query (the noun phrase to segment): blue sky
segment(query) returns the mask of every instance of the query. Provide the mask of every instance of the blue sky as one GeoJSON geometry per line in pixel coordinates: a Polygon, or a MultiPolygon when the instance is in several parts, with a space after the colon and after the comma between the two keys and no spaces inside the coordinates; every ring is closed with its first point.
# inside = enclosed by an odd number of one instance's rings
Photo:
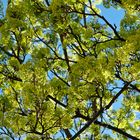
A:
{"type": "Polygon", "coordinates": [[[3,3],[4,8],[4,12],[5,12],[7,5],[7,1],[9,0],[1,0],[3,3]]]}
{"type": "Polygon", "coordinates": [[[118,28],[119,30],[119,27],[121,19],[123,19],[125,13],[123,9],[118,9],[118,10],[112,7],[108,8],[109,9],[106,8],[102,5],[98,5],[97,7],[101,9],[101,15],[103,15],[109,22],[110,23],[113,25],[115,24],[118,28]]]}

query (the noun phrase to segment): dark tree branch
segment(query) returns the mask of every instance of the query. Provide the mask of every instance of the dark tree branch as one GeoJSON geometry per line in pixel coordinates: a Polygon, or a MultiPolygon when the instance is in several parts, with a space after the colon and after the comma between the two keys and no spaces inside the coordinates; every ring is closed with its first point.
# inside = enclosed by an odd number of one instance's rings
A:
{"type": "MultiPolygon", "coordinates": [[[[104,123],[97,120],[96,121],[95,119],[94,124],[99,125],[103,127],[107,128],[116,132],[123,135],[124,136],[133,140],[140,140],[134,136],[131,135],[127,133],[121,129],[116,127],[109,124],[104,123]]],[[[81,118],[87,121],[93,120],[89,117],[87,116],[85,116],[79,112],[78,111],[74,117],[75,118],[81,118]]]]}
{"type": "Polygon", "coordinates": [[[54,75],[64,83],[69,87],[70,87],[70,84],[67,82],[57,74],[54,70],[50,70],[54,75]]]}
{"type": "Polygon", "coordinates": [[[22,82],[22,79],[19,78],[15,76],[5,76],[8,78],[12,80],[13,80],[17,81],[22,82]]]}
{"type": "Polygon", "coordinates": [[[72,27],[69,25],[69,28],[71,32],[70,32],[73,36],[77,42],[82,52],[84,57],[86,56],[85,51],[82,46],[81,43],[79,36],[76,35],[73,31],[72,27]]]}
{"type": "MultiPolygon", "coordinates": [[[[35,27],[33,26],[32,22],[30,21],[31,24],[34,30],[34,32],[39,41],[42,42],[43,44],[46,45],[54,54],[59,59],[64,61],[66,61],[66,59],[62,58],[56,52],[54,49],[49,46],[50,41],[47,42],[47,41],[44,40],[43,38],[42,38],[37,34],[37,32],[35,31],[35,27]]],[[[73,60],[69,60],[69,62],[77,63],[76,61],[73,61],[73,60]]],[[[30,20],[30,19],[29,19],[30,20]]],[[[66,53],[66,52],[65,52],[66,53]]],[[[65,54],[66,55],[66,54],[65,54]]]]}
{"type": "Polygon", "coordinates": [[[122,1],[120,0],[112,0],[117,3],[122,4],[122,1]]]}
{"type": "Polygon", "coordinates": [[[136,92],[140,92],[140,89],[136,88],[138,87],[132,84],[130,84],[130,87],[132,87],[132,89],[138,91],[136,92]]]}
{"type": "Polygon", "coordinates": [[[45,1],[48,7],[49,5],[50,7],[50,4],[48,0],[45,0],[45,1]]]}
{"type": "MultiPolygon", "coordinates": [[[[132,89],[138,91],[136,92],[140,92],[140,89],[136,86],[132,84],[130,84],[130,86],[132,89]]],[[[115,78],[118,78],[124,82],[124,83],[128,83],[128,81],[126,81],[118,74],[114,75],[117,77],[115,78]]]]}
{"type": "Polygon", "coordinates": [[[104,127],[112,130],[119,133],[119,134],[123,134],[122,135],[133,140],[140,140],[140,139],[136,138],[136,137],[129,134],[122,130],[118,128],[105,123],[103,123],[99,121],[96,120],[94,123],[96,124],[104,127]]]}
{"type": "Polygon", "coordinates": [[[1,129],[0,127],[1,133],[0,131],[0,135],[6,135],[7,136],[13,140],[15,140],[15,139],[12,132],[5,126],[4,125],[1,129]]]}
{"type": "Polygon", "coordinates": [[[1,74],[7,78],[11,80],[13,80],[17,81],[22,82],[22,79],[16,76],[12,76],[8,74],[6,74],[2,72],[0,72],[0,74],[1,74]]]}
{"type": "Polygon", "coordinates": [[[65,35],[65,33],[61,34],[60,35],[61,41],[64,54],[66,63],[68,67],[68,70],[70,73],[71,69],[69,62],[69,59],[66,46],[63,46],[63,42],[65,35]]]}
{"type": "Polygon", "coordinates": [[[100,109],[91,120],[86,123],[72,138],[70,138],[70,140],[74,140],[75,139],[84,131],[86,130],[84,129],[86,129],[93,123],[97,120],[97,119],[104,111],[105,110],[109,109],[115,101],[122,93],[123,92],[125,91],[130,83],[126,83],[128,84],[125,84],[122,88],[113,98],[109,103],[108,105],[103,108],[100,109]]]}
{"type": "MultiPolygon", "coordinates": [[[[112,27],[114,26],[110,24],[107,19],[103,16],[102,16],[95,11],[92,7],[92,5],[88,6],[89,5],[85,5],[88,7],[92,10],[94,14],[93,13],[94,17],[96,15],[97,16],[101,19],[112,29],[114,33],[118,38],[118,39],[122,41],[127,41],[119,35],[115,27],[112,27]]],[[[84,4],[85,4],[85,3],[84,2],[84,4]]]]}
{"type": "Polygon", "coordinates": [[[24,60],[21,60],[19,56],[18,57],[13,49],[12,47],[11,49],[12,53],[11,53],[7,50],[4,49],[4,46],[0,46],[0,48],[4,53],[10,57],[13,57],[15,58],[20,62],[18,63],[22,64],[24,60]]]}
{"type": "Polygon", "coordinates": [[[86,9],[86,6],[84,5],[83,15],[84,23],[84,27],[87,28],[86,17],[85,13],[86,9]]]}
{"type": "Polygon", "coordinates": [[[109,103],[109,104],[103,109],[108,110],[116,100],[122,93],[123,92],[125,91],[130,84],[130,82],[126,83],[123,87],[112,99],[109,103]]]}
{"type": "Polygon", "coordinates": [[[87,129],[93,122],[94,124],[94,122],[98,117],[98,115],[99,117],[102,112],[103,114],[104,109],[100,109],[91,120],[86,123],[74,136],[70,138],[70,140],[74,140],[75,139],[84,131],[86,130],[84,129],[87,129]]]}
{"type": "Polygon", "coordinates": [[[48,95],[47,98],[49,98],[61,106],[65,108],[68,106],[64,104],[55,98],[50,95],[48,95]]]}
{"type": "MultiPolygon", "coordinates": [[[[76,111],[76,115],[72,117],[74,118],[78,118],[78,117],[93,123],[104,127],[112,130],[119,133],[120,134],[124,135],[124,136],[129,138],[133,140],[139,140],[139,139],[133,136],[118,128],[105,123],[103,123],[99,121],[95,120],[94,122],[93,119],[88,117],[81,114],[80,111],[76,111]]],[[[114,99],[118,98],[121,93],[126,89],[128,85],[125,85],[120,92],[118,92],[106,107],[106,110],[108,106],[110,109],[110,104],[111,106],[114,102],[114,99]]],[[[67,106],[56,99],[49,95],[46,97],[48,97],[63,107],[66,108],[67,106]]],[[[64,129],[64,131],[66,134],[69,139],[70,137],[70,140],[74,140],[75,138],[72,137],[71,139],[71,133],[66,130],[68,129],[64,129]]]]}
{"type": "Polygon", "coordinates": [[[5,50],[4,47],[1,46],[0,49],[7,55],[11,57],[13,57],[15,56],[11,53],[5,50]]]}
{"type": "Polygon", "coordinates": [[[65,133],[68,139],[70,139],[72,136],[69,130],[70,129],[63,129],[63,130],[65,133]]]}

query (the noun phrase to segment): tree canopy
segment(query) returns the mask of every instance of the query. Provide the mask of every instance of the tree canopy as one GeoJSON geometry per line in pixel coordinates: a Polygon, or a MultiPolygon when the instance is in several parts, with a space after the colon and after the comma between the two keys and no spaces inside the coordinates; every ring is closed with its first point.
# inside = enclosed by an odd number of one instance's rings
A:
{"type": "MultiPolygon", "coordinates": [[[[74,140],[78,140],[82,139],[86,140],[111,140],[116,139],[123,140],[127,139],[140,140],[140,11],[140,0],[9,0],[6,11],[5,16],[3,15],[0,20],[0,137],[15,140],[19,139],[34,140],[47,140],[52,139],[61,140],[65,139],[74,140]],[[99,4],[108,9],[112,7],[119,11],[118,9],[124,9],[125,15],[119,25],[112,25],[102,13],[102,9],[98,6],[99,4]]],[[[2,12],[3,6],[0,6],[2,12]]]]}

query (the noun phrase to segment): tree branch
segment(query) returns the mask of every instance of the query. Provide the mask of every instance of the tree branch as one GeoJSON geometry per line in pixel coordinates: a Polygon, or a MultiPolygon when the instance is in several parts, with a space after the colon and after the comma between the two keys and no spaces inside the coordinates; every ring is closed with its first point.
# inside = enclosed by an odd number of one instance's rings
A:
{"type": "Polygon", "coordinates": [[[108,105],[103,108],[100,109],[91,120],[86,123],[72,138],[70,138],[70,140],[74,140],[75,139],[84,131],[86,130],[84,129],[86,129],[93,123],[97,120],[97,119],[104,111],[105,110],[109,109],[115,101],[122,93],[123,92],[125,91],[130,83],[126,83],[128,84],[125,84],[122,88],[113,98],[109,103],[108,105]]]}
{"type": "Polygon", "coordinates": [[[94,123],[96,124],[104,127],[112,130],[119,133],[119,134],[123,134],[122,135],[133,140],[140,140],[140,139],[137,138],[133,136],[118,128],[105,123],[103,123],[99,121],[96,120],[94,123]]]}
{"type": "Polygon", "coordinates": [[[94,14],[104,21],[113,31],[116,36],[117,36],[119,40],[123,41],[127,41],[119,35],[116,29],[117,28],[112,27],[114,26],[110,24],[107,19],[103,16],[102,16],[95,11],[92,7],[92,5],[88,6],[89,5],[85,5],[92,10],[94,14]]]}
{"type": "Polygon", "coordinates": [[[50,7],[50,4],[48,0],[45,0],[45,1],[48,7],[49,5],[50,7]]]}
{"type": "MultiPolygon", "coordinates": [[[[138,91],[136,92],[140,92],[140,90],[136,85],[130,84],[130,86],[132,89],[138,91]]],[[[119,74],[115,74],[116,78],[118,78],[124,82],[125,83],[129,83],[123,79],[119,74]]]]}
{"type": "Polygon", "coordinates": [[[115,101],[122,93],[123,92],[127,89],[128,85],[130,85],[130,82],[129,82],[127,83],[123,86],[123,87],[112,99],[109,103],[104,109],[106,110],[110,108],[115,101]]]}
{"type": "Polygon", "coordinates": [[[64,104],[55,98],[50,95],[46,96],[58,104],[65,108],[68,106],[64,104]]]}
{"type": "Polygon", "coordinates": [[[70,133],[69,129],[63,129],[63,130],[65,133],[68,139],[72,137],[71,133],[70,133]]]}
{"type": "MultiPolygon", "coordinates": [[[[99,125],[103,127],[107,128],[116,132],[123,135],[124,136],[133,140],[140,140],[134,136],[131,135],[127,133],[121,129],[116,127],[109,124],[104,123],[97,120],[96,121],[95,119],[94,124],[99,125]]],[[[85,116],[79,112],[77,112],[75,116],[72,118],[81,118],[87,121],[93,120],[89,117],[87,116],[85,116]]]]}
{"type": "Polygon", "coordinates": [[[50,70],[55,76],[63,82],[69,87],[70,87],[69,83],[67,82],[57,74],[54,70],[50,70]]]}

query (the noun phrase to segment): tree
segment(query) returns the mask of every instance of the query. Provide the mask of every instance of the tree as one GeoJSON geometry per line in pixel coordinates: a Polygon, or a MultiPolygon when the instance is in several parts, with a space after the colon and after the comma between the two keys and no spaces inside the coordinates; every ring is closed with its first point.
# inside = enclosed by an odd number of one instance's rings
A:
{"type": "Polygon", "coordinates": [[[8,4],[5,17],[1,18],[0,25],[0,87],[1,91],[0,96],[0,132],[1,138],[7,137],[14,140],[18,138],[33,139],[71,139],[69,140],[80,139],[101,139],[112,140],[115,136],[118,139],[127,139],[140,140],[140,119],[139,115],[140,107],[140,74],[139,70],[140,66],[140,23],[140,15],[139,10],[140,2],[132,0],[103,0],[103,5],[107,8],[112,6],[115,8],[123,8],[125,11],[125,15],[120,24],[119,31],[116,25],[112,25],[105,17],[101,15],[100,10],[97,6],[98,0],[28,0],[11,0],[8,4]],[[120,108],[116,109],[115,105],[120,104],[120,108]]]}

